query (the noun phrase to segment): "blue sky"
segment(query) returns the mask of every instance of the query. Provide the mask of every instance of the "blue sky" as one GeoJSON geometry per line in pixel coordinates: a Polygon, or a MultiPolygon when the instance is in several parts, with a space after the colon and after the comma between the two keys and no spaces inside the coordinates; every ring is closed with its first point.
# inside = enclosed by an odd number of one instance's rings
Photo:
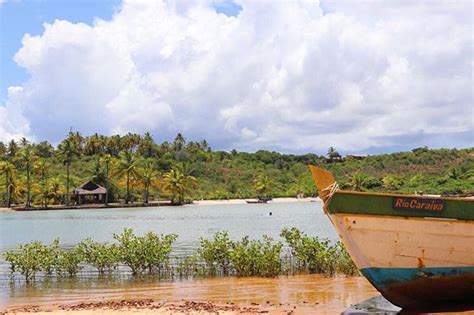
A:
{"type": "MultiPolygon", "coordinates": [[[[56,20],[66,20],[75,23],[84,23],[92,25],[95,19],[109,20],[120,7],[121,0],[4,0],[3,4],[0,0],[0,87],[0,107],[7,101],[7,88],[13,86],[18,86],[27,81],[29,77],[28,71],[20,66],[14,61],[14,57],[23,44],[21,42],[24,35],[28,33],[33,36],[41,35],[44,31],[44,23],[52,24],[56,20]]],[[[228,16],[236,16],[242,8],[234,2],[225,0],[213,3],[217,13],[222,13],[228,16]]]]}
{"type": "Polygon", "coordinates": [[[95,18],[110,19],[116,9],[120,4],[121,0],[21,0],[8,0],[0,6],[1,23],[0,38],[1,55],[0,60],[1,64],[0,91],[0,101],[5,101],[7,94],[7,87],[12,86],[19,85],[27,80],[28,74],[26,70],[18,66],[13,59],[14,55],[21,47],[21,41],[25,33],[33,35],[40,35],[44,31],[43,22],[52,23],[57,19],[64,19],[75,23],[80,22],[92,25],[95,18]]]}
{"type": "Polygon", "coordinates": [[[474,145],[472,57],[473,53],[473,4],[470,0],[417,2],[395,1],[363,2],[335,1],[249,2],[218,0],[206,2],[115,0],[0,0],[0,67],[0,141],[26,136],[34,141],[47,139],[55,144],[71,127],[85,134],[98,133],[108,134],[150,131],[158,141],[171,140],[177,132],[183,132],[189,140],[207,139],[214,148],[248,150],[266,149],[297,153],[312,152],[324,153],[330,145],[343,152],[376,153],[405,150],[424,145],[432,147],[469,147],[474,145]]]}
{"type": "MultiPolygon", "coordinates": [[[[15,54],[21,47],[21,41],[25,33],[32,35],[40,35],[44,30],[43,23],[52,23],[57,19],[67,20],[76,23],[82,22],[92,25],[96,18],[107,20],[111,19],[114,13],[120,6],[122,0],[7,0],[0,7],[1,24],[0,25],[0,45],[1,49],[0,62],[1,73],[0,78],[0,104],[6,100],[8,87],[19,85],[27,80],[28,74],[26,70],[18,66],[13,59],[15,54]]],[[[236,16],[241,9],[239,5],[231,1],[221,1],[214,4],[217,12],[232,16],[236,16]]]]}

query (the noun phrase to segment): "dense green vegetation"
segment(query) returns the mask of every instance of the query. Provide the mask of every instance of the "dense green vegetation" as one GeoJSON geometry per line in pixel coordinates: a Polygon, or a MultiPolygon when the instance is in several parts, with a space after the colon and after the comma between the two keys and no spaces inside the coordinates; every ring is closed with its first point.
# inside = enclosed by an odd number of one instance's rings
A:
{"type": "Polygon", "coordinates": [[[71,131],[66,138],[55,148],[46,141],[33,144],[24,139],[18,142],[0,143],[0,203],[7,206],[14,204],[44,206],[55,204],[70,204],[71,200],[66,193],[91,178],[98,184],[108,188],[107,202],[147,202],[151,200],[171,200],[177,204],[194,199],[215,199],[292,196],[300,194],[307,196],[316,196],[316,190],[306,164],[321,165],[334,173],[341,187],[347,189],[412,193],[419,191],[430,194],[466,194],[474,191],[474,149],[439,149],[417,148],[412,151],[364,157],[341,157],[334,147],[329,148],[327,157],[310,154],[301,155],[285,154],[260,150],[254,153],[231,151],[213,151],[205,140],[198,142],[189,142],[179,133],[173,142],[155,143],[150,134],[139,135],[135,134],[104,136],[96,134],[86,137],[71,131]]]}
{"type": "Polygon", "coordinates": [[[236,241],[232,240],[226,231],[217,232],[211,239],[201,239],[199,247],[193,253],[183,256],[177,256],[172,259],[172,246],[178,236],[173,234],[159,236],[153,232],[149,232],[142,236],[135,235],[131,229],[126,229],[120,234],[114,234],[114,243],[96,242],[91,239],[86,239],[72,248],[66,249],[60,248],[58,238],[48,245],[38,241],[20,245],[17,249],[4,252],[5,260],[10,264],[11,276],[22,275],[27,282],[35,280],[38,275],[45,277],[74,277],[84,269],[93,269],[100,275],[120,275],[124,271],[118,267],[126,267],[132,276],[152,275],[172,277],[221,276],[258,276],[271,277],[284,274],[305,273],[319,273],[331,276],[337,274],[354,275],[358,273],[357,269],[340,242],[333,244],[326,240],[308,237],[295,228],[282,230],[281,235],[285,241],[286,251],[283,243],[265,236],[257,240],[251,240],[248,236],[236,241]]]}

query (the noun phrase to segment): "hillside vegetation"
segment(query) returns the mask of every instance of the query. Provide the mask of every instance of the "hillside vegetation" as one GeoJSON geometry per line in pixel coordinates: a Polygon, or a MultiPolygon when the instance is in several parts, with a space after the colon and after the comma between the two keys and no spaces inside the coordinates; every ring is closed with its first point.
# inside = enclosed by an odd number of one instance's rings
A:
{"type": "Polygon", "coordinates": [[[66,193],[89,179],[109,188],[108,202],[145,202],[152,200],[171,200],[178,204],[187,200],[293,196],[299,195],[312,196],[317,195],[307,164],[319,165],[333,172],[342,188],[365,191],[385,191],[407,193],[422,192],[428,194],[464,195],[474,191],[474,149],[438,149],[418,148],[413,151],[363,157],[343,158],[331,147],[326,157],[314,154],[296,155],[261,150],[254,153],[231,151],[213,151],[205,140],[198,142],[189,142],[179,133],[173,142],[155,143],[150,134],[139,135],[135,134],[108,136],[97,135],[85,136],[71,132],[56,148],[45,141],[35,144],[23,139],[18,142],[0,143],[0,203],[5,205],[18,204],[43,205],[69,203],[66,193]]]}

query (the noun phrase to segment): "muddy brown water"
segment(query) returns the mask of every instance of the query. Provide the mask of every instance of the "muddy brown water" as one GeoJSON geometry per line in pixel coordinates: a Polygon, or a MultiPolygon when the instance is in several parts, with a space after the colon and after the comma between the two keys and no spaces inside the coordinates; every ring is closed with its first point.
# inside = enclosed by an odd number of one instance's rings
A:
{"type": "Polygon", "coordinates": [[[283,276],[275,278],[259,278],[255,277],[239,278],[235,277],[213,278],[151,283],[141,282],[130,282],[116,283],[113,287],[110,283],[79,286],[73,286],[68,290],[63,286],[59,288],[47,288],[35,286],[29,286],[6,301],[2,309],[20,308],[29,305],[48,306],[62,304],[74,304],[82,302],[96,302],[108,300],[114,300],[131,299],[135,300],[146,299],[163,302],[180,302],[184,300],[190,300],[198,302],[209,302],[218,304],[231,303],[243,306],[256,306],[272,310],[295,309],[305,313],[338,313],[359,302],[379,294],[364,277],[337,277],[329,278],[318,275],[296,275],[294,276],[283,276]]]}

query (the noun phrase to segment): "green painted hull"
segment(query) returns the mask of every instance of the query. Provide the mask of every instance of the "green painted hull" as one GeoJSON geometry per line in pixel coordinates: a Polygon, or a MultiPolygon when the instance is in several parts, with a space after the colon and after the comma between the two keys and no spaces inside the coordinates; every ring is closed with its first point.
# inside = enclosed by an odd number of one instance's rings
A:
{"type": "Polygon", "coordinates": [[[419,196],[415,196],[384,194],[362,193],[349,191],[338,191],[333,194],[327,207],[327,211],[332,214],[339,213],[397,216],[406,217],[426,217],[450,219],[461,220],[474,220],[474,198],[450,198],[419,196]]]}

